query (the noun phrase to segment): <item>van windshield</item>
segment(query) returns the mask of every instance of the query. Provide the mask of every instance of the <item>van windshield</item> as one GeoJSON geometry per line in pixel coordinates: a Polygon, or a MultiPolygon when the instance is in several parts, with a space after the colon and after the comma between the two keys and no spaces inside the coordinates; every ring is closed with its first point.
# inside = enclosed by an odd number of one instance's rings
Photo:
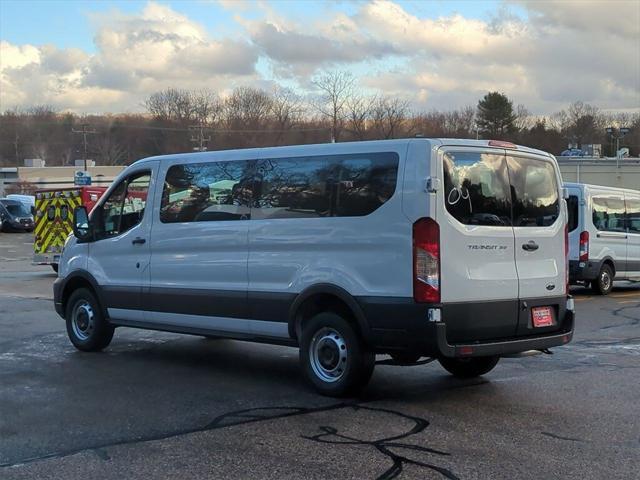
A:
{"type": "Polygon", "coordinates": [[[15,217],[28,217],[32,214],[21,204],[17,203],[11,203],[9,204],[5,203],[3,204],[9,214],[15,217]]]}

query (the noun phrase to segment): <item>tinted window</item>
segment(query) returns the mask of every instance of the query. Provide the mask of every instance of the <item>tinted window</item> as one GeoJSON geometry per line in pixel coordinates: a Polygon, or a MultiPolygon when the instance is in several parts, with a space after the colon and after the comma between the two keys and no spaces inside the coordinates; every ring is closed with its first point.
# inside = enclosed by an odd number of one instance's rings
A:
{"type": "Polygon", "coordinates": [[[592,197],[593,209],[592,218],[595,228],[602,231],[617,231],[621,232],[625,231],[625,206],[622,198],[614,197],[592,197]]]}
{"type": "Polygon", "coordinates": [[[250,219],[250,208],[253,186],[252,181],[252,171],[255,161],[229,161],[223,162],[175,165],[169,168],[166,176],[161,203],[160,218],[163,223],[209,221],[241,220],[250,219]]]}
{"type": "Polygon", "coordinates": [[[626,208],[628,223],[628,227],[630,232],[636,233],[640,233],[640,198],[636,199],[632,199],[626,198],[626,208]]]}
{"type": "Polygon", "coordinates": [[[302,157],[261,160],[258,165],[256,179],[256,197],[253,203],[252,218],[256,219],[291,218],[307,218],[337,216],[362,216],[370,214],[390,199],[395,190],[398,166],[398,156],[394,153],[371,153],[366,154],[302,157]]]}
{"type": "Polygon", "coordinates": [[[568,232],[574,231],[578,227],[579,219],[579,201],[578,196],[572,195],[567,199],[568,215],[568,232]]]}
{"type": "Polygon", "coordinates": [[[150,179],[149,172],[144,172],[132,176],[122,181],[112,192],[100,208],[95,210],[94,222],[96,230],[96,238],[104,238],[118,235],[125,232],[140,223],[143,217],[146,203],[150,179]]]}
{"type": "Polygon", "coordinates": [[[560,208],[555,169],[551,163],[530,158],[508,157],[509,173],[513,196],[513,226],[548,226],[553,224],[559,216],[560,208]]]}
{"type": "Polygon", "coordinates": [[[7,203],[3,205],[12,217],[25,217],[30,216],[30,212],[21,204],[17,203],[7,203]]]}
{"type": "Polygon", "coordinates": [[[504,155],[474,152],[447,152],[444,156],[443,163],[445,188],[444,193],[445,204],[449,213],[463,224],[472,225],[482,225],[507,226],[511,225],[511,200],[506,163],[504,155]]]}

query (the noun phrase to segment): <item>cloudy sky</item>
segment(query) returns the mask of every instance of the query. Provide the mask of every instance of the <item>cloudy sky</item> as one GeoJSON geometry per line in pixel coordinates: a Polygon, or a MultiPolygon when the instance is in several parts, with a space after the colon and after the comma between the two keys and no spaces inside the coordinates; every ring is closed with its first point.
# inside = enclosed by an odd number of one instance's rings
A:
{"type": "Polygon", "coordinates": [[[469,1],[278,1],[188,0],[160,1],[54,1],[0,0],[0,109],[48,103],[58,109],[89,113],[142,111],[142,102],[149,94],[167,87],[217,89],[223,96],[236,86],[249,85],[271,89],[277,83],[313,96],[312,76],[328,70],[348,70],[357,77],[361,91],[401,96],[418,109],[451,109],[475,104],[489,90],[503,91],[517,104],[524,104],[533,114],[542,115],[558,111],[578,99],[608,110],[640,110],[640,0],[605,1],[537,0],[469,1]]]}

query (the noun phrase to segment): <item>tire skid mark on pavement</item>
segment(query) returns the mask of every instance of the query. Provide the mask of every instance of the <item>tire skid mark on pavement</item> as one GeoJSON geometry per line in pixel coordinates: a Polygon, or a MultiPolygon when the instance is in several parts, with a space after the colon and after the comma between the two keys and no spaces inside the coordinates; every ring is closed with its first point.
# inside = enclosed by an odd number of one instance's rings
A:
{"type": "MultiPolygon", "coordinates": [[[[399,476],[402,472],[405,465],[431,470],[450,480],[459,480],[458,476],[449,469],[422,459],[411,458],[405,454],[398,454],[398,450],[427,455],[449,457],[450,453],[421,445],[407,443],[406,439],[422,432],[431,424],[428,420],[392,409],[366,406],[363,404],[380,400],[380,398],[362,401],[344,402],[317,407],[284,406],[260,407],[228,412],[215,417],[212,421],[201,427],[192,428],[140,438],[136,438],[52,453],[1,464],[0,469],[15,468],[39,461],[62,458],[82,453],[91,452],[103,460],[111,460],[107,448],[138,444],[169,439],[186,435],[267,421],[278,420],[292,417],[347,409],[353,412],[363,411],[383,415],[395,416],[400,421],[409,421],[413,425],[401,433],[372,440],[361,439],[341,433],[334,426],[319,426],[320,433],[308,435],[301,435],[301,438],[323,444],[362,446],[369,446],[392,461],[389,468],[376,477],[376,480],[390,480],[399,476]]],[[[478,383],[470,383],[464,386],[474,387],[478,383]]],[[[489,383],[483,380],[480,384],[489,383]]]]}

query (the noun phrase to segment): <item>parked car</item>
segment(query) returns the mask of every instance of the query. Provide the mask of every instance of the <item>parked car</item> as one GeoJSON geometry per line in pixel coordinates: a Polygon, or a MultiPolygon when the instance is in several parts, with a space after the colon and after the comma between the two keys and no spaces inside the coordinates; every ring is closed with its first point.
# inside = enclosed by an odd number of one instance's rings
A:
{"type": "Polygon", "coordinates": [[[598,293],[606,295],[612,290],[614,280],[640,280],[640,191],[576,183],[566,183],[565,187],[569,190],[568,205],[569,218],[568,223],[570,247],[569,251],[570,267],[570,280],[572,284],[583,283],[589,285],[598,293]]]}
{"type": "Polygon", "coordinates": [[[56,312],[65,319],[70,340],[79,350],[96,351],[109,345],[116,327],[125,326],[297,346],[304,374],[320,393],[337,397],[361,390],[373,373],[376,354],[388,354],[399,364],[413,364],[423,356],[435,358],[453,375],[470,378],[493,370],[501,356],[564,345],[573,337],[573,301],[567,293],[566,210],[558,167],[553,155],[501,141],[405,139],[181,154],[148,158],[130,165],[106,192],[89,216],[83,206],[75,209],[74,232],[65,245],[54,290],[56,312]]]}
{"type": "Polygon", "coordinates": [[[32,232],[34,229],[34,221],[33,216],[25,206],[19,201],[2,198],[0,201],[0,231],[7,232],[32,232]]]}
{"type": "Polygon", "coordinates": [[[575,148],[570,148],[572,149],[567,149],[561,152],[560,156],[567,157],[581,157],[585,156],[585,152],[583,150],[575,148]]]}

